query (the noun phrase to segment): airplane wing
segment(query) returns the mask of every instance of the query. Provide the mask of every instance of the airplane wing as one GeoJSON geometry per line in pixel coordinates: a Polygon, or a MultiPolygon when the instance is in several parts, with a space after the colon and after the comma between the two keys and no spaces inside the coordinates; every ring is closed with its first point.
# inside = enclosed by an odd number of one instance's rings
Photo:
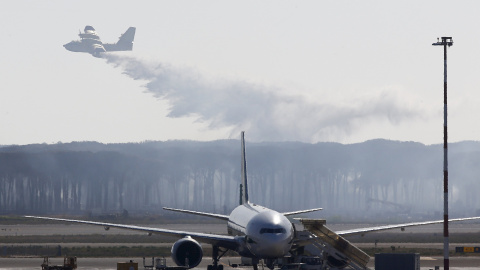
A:
{"type": "Polygon", "coordinates": [[[287,212],[281,213],[285,216],[295,215],[298,214],[311,212],[323,210],[323,208],[315,208],[313,209],[301,210],[297,211],[287,212]]]}
{"type": "MultiPolygon", "coordinates": [[[[229,217],[230,216],[225,215],[209,213],[193,211],[189,210],[177,209],[165,207],[162,208],[165,210],[186,213],[191,214],[205,216],[219,219],[223,220],[228,221],[229,217]]],[[[282,213],[284,216],[294,215],[304,213],[312,212],[316,211],[323,210],[323,208],[314,208],[316,209],[311,209],[295,211],[282,213]]]]}
{"type": "MultiPolygon", "coordinates": [[[[354,235],[359,234],[363,234],[371,232],[381,231],[386,230],[400,228],[402,229],[408,227],[425,225],[436,224],[440,224],[444,222],[444,220],[437,220],[435,221],[415,222],[409,223],[390,225],[386,225],[374,227],[361,228],[357,229],[345,230],[339,231],[335,231],[336,234],[343,236],[354,235]]],[[[468,218],[463,218],[449,219],[449,222],[454,222],[472,220],[476,220],[480,219],[480,217],[470,217],[468,218]]]]}
{"type": "Polygon", "coordinates": [[[189,236],[198,241],[209,244],[215,245],[233,250],[235,250],[238,248],[240,239],[237,239],[233,236],[222,235],[212,234],[193,232],[170,230],[165,229],[122,224],[99,222],[80,220],[68,219],[56,218],[33,216],[23,216],[29,218],[41,219],[48,220],[61,221],[73,223],[78,223],[91,225],[102,226],[106,229],[112,228],[116,228],[125,229],[143,232],[147,233],[178,237],[178,238],[182,238],[186,236],[189,236]]]}
{"type": "Polygon", "coordinates": [[[202,212],[193,211],[189,210],[177,209],[173,208],[163,207],[164,210],[168,210],[170,211],[186,213],[191,214],[197,215],[210,217],[219,219],[223,220],[228,221],[229,217],[230,216],[225,215],[217,214],[202,212]]]}

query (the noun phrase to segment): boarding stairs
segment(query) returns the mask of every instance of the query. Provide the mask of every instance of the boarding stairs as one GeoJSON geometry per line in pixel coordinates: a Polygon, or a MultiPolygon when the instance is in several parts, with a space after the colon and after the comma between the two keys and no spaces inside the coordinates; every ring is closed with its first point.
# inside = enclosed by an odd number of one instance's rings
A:
{"type": "Polygon", "coordinates": [[[352,244],[348,241],[325,226],[326,221],[321,219],[298,219],[304,227],[306,231],[300,231],[296,234],[299,239],[308,241],[310,245],[305,246],[305,250],[314,255],[321,256],[325,259],[330,256],[339,261],[345,261],[350,269],[361,270],[369,269],[366,266],[370,258],[370,256],[352,244]]]}

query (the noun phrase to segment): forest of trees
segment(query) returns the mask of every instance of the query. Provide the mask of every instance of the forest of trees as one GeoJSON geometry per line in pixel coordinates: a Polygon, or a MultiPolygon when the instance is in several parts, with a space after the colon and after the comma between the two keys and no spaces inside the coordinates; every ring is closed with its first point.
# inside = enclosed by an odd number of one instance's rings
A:
{"type": "MultiPolygon", "coordinates": [[[[208,142],[178,141],[121,144],[105,144],[86,142],[31,145],[21,146],[4,146],[0,148],[0,214],[51,214],[120,213],[125,210],[131,213],[162,213],[162,206],[221,213],[228,213],[238,204],[240,177],[240,144],[238,140],[223,140],[208,142]]],[[[270,143],[247,143],[247,166],[251,201],[280,211],[289,211],[307,208],[324,207],[319,216],[344,216],[359,218],[369,218],[391,214],[430,217],[439,214],[443,209],[443,149],[441,145],[428,146],[418,143],[381,140],[373,140],[357,144],[320,143],[314,144],[294,142],[270,143]]],[[[463,142],[449,145],[450,163],[449,169],[451,217],[476,214],[480,208],[480,201],[477,194],[480,189],[480,183],[477,179],[480,171],[480,142],[463,142]]]]}

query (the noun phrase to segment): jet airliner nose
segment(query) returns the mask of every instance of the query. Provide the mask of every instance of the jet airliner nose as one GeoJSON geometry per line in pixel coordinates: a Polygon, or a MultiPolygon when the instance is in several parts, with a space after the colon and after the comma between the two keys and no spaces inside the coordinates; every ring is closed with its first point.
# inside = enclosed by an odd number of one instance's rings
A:
{"type": "Polygon", "coordinates": [[[252,253],[259,257],[266,258],[274,258],[281,257],[288,253],[292,246],[293,234],[293,226],[287,218],[281,214],[275,211],[265,211],[259,213],[251,219],[246,228],[247,246],[252,253]]]}
{"type": "Polygon", "coordinates": [[[73,41],[63,45],[64,48],[70,51],[81,51],[82,49],[81,43],[73,41]]]}

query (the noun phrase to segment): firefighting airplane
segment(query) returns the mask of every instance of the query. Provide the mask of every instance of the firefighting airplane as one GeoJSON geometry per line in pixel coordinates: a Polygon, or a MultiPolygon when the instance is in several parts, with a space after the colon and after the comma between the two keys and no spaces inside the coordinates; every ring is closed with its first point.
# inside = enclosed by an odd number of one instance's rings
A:
{"type": "Polygon", "coordinates": [[[114,44],[103,44],[100,39],[95,29],[91,26],[87,25],[84,29],[84,33],[79,33],[80,40],[75,40],[63,45],[67,50],[75,52],[86,52],[91,54],[96,57],[100,57],[102,53],[110,51],[131,51],[133,47],[133,43],[136,29],[135,27],[130,27],[125,33],[121,35],[118,42],[114,44]]]}
{"type": "MultiPolygon", "coordinates": [[[[202,261],[203,251],[199,242],[207,243],[212,245],[212,260],[213,264],[208,266],[208,270],[223,270],[223,265],[218,263],[221,257],[229,250],[233,250],[243,257],[251,258],[254,269],[258,269],[259,260],[263,260],[269,268],[273,270],[275,259],[289,255],[290,251],[309,244],[295,237],[296,233],[294,226],[287,218],[287,216],[321,210],[320,208],[281,213],[253,203],[249,202],[244,133],[241,132],[241,166],[240,205],[233,210],[230,215],[225,215],[170,208],[163,209],[220,219],[227,222],[228,235],[223,235],[173,230],[140,226],[68,219],[32,216],[24,216],[31,218],[88,224],[102,226],[107,230],[111,228],[127,229],[145,232],[149,234],[157,234],[180,237],[178,241],[174,243],[171,251],[174,262],[179,266],[190,268],[196,267],[202,261]]],[[[435,221],[418,222],[357,229],[335,232],[339,237],[370,232],[413,226],[443,223],[443,219],[435,221]]],[[[448,221],[458,221],[480,219],[480,217],[453,219],[448,221]]],[[[338,261],[332,263],[338,265],[338,261]]]]}

